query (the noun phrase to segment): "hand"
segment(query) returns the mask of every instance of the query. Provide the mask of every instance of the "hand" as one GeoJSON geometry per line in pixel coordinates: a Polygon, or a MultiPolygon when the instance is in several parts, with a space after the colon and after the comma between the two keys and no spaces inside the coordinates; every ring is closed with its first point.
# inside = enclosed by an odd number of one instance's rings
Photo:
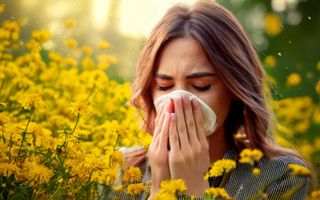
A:
{"type": "Polygon", "coordinates": [[[210,163],[209,148],[204,129],[204,121],[199,103],[195,99],[191,102],[188,97],[184,96],[182,98],[178,98],[174,100],[175,113],[170,114],[169,140],[171,148],[169,152],[169,166],[172,180],[180,178],[184,180],[187,186],[187,193],[193,195],[202,195],[205,189],[209,188],[208,182],[204,180],[204,173],[208,170],[210,163]]]}
{"type": "Polygon", "coordinates": [[[168,137],[170,113],[171,113],[173,109],[171,103],[171,99],[170,102],[165,102],[161,107],[159,111],[155,120],[155,126],[152,143],[149,148],[148,152],[150,160],[152,180],[151,191],[151,197],[157,193],[160,188],[160,183],[164,180],[170,179],[170,176],[168,160],[168,137]]]}

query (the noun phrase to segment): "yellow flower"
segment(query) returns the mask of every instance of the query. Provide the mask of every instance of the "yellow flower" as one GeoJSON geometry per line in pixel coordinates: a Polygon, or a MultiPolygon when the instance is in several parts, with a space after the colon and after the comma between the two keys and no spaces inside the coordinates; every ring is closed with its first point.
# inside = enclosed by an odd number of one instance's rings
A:
{"type": "Polygon", "coordinates": [[[111,154],[109,159],[110,159],[111,166],[117,165],[122,166],[124,163],[124,158],[122,152],[118,151],[113,151],[112,154],[111,154]]]}
{"type": "Polygon", "coordinates": [[[18,171],[19,173],[19,168],[14,164],[12,163],[0,162],[0,176],[4,176],[8,177],[12,175],[15,175],[18,171]]]}
{"type": "Polygon", "coordinates": [[[320,80],[319,80],[316,85],[315,88],[317,93],[320,94],[320,80]]]}
{"type": "Polygon", "coordinates": [[[43,108],[45,105],[38,93],[30,93],[29,95],[24,97],[24,98],[20,100],[23,108],[27,109],[27,110],[43,108]]]}
{"type": "Polygon", "coordinates": [[[62,61],[62,56],[55,52],[51,51],[50,53],[49,51],[48,57],[49,57],[51,61],[58,62],[62,61]]]}
{"type": "Polygon", "coordinates": [[[264,61],[265,65],[269,67],[274,67],[276,64],[276,60],[274,56],[270,55],[268,57],[267,55],[264,61]]]}
{"type": "Polygon", "coordinates": [[[253,169],[252,173],[256,176],[260,174],[260,169],[256,167],[254,168],[253,169]]]}
{"type": "Polygon", "coordinates": [[[221,188],[216,188],[212,187],[205,190],[205,197],[217,199],[215,198],[221,198],[231,200],[231,198],[227,192],[226,193],[225,189],[221,188]]]}
{"type": "Polygon", "coordinates": [[[134,184],[129,184],[126,190],[126,194],[127,193],[131,195],[134,195],[139,194],[143,191],[144,187],[144,184],[142,183],[138,183],[134,184]]]}
{"type": "Polygon", "coordinates": [[[15,77],[12,81],[12,84],[16,86],[18,88],[29,88],[35,84],[30,80],[27,78],[21,76],[17,76],[19,77],[15,77]]]}
{"type": "Polygon", "coordinates": [[[36,41],[41,44],[51,39],[51,37],[52,37],[50,32],[47,30],[36,30],[32,31],[32,38],[36,41]]]}
{"type": "Polygon", "coordinates": [[[125,172],[123,177],[123,181],[126,182],[130,182],[141,181],[141,175],[142,177],[141,171],[139,167],[134,167],[130,166],[125,172]]]}
{"type": "Polygon", "coordinates": [[[28,162],[24,164],[23,169],[23,174],[32,186],[39,184],[46,183],[48,183],[50,179],[53,175],[53,171],[47,167],[43,165],[35,163],[36,162],[28,162]]]}
{"type": "Polygon", "coordinates": [[[234,139],[239,140],[243,140],[247,139],[246,134],[241,132],[239,132],[233,135],[234,139]]]}
{"type": "Polygon", "coordinates": [[[71,28],[75,26],[76,24],[76,20],[74,19],[68,19],[66,20],[65,21],[65,25],[67,28],[71,28]]]}
{"type": "Polygon", "coordinates": [[[2,3],[0,3],[0,13],[2,13],[5,9],[5,5],[2,3]]]}
{"type": "Polygon", "coordinates": [[[94,61],[89,57],[85,57],[81,60],[81,64],[83,68],[87,70],[94,69],[95,65],[94,61]]]}
{"type": "Polygon", "coordinates": [[[274,13],[267,13],[265,17],[265,29],[266,31],[269,35],[274,36],[278,35],[281,31],[282,27],[282,22],[280,18],[274,13]]]}
{"type": "Polygon", "coordinates": [[[294,175],[299,176],[311,176],[311,171],[307,168],[303,166],[296,164],[288,164],[288,168],[292,170],[290,171],[292,171],[294,175]]]}
{"type": "Polygon", "coordinates": [[[320,61],[318,61],[316,65],[318,71],[319,69],[320,71],[320,61]]]}
{"type": "Polygon", "coordinates": [[[153,200],[177,200],[176,196],[173,194],[164,192],[160,192],[156,194],[152,199],[153,200]]]}
{"type": "Polygon", "coordinates": [[[123,189],[123,185],[117,185],[119,186],[115,186],[112,188],[116,191],[119,191],[123,189]]]}
{"type": "Polygon", "coordinates": [[[2,59],[7,60],[12,60],[13,59],[13,55],[12,54],[4,53],[2,55],[2,59]]]}
{"type": "Polygon", "coordinates": [[[292,86],[294,86],[300,84],[301,80],[301,78],[300,74],[296,73],[292,73],[288,76],[287,81],[287,85],[292,86]]]}
{"type": "Polygon", "coordinates": [[[170,180],[165,180],[161,182],[160,191],[160,193],[167,193],[172,194],[179,195],[186,190],[187,190],[187,188],[184,181],[181,179],[172,179],[170,180]]]}
{"type": "Polygon", "coordinates": [[[67,39],[65,42],[66,46],[68,46],[70,48],[75,48],[76,47],[78,43],[75,39],[71,38],[67,39]]]}
{"type": "MultiPolygon", "coordinates": [[[[319,151],[320,149],[320,138],[319,137],[315,139],[314,144],[313,146],[315,147],[313,148],[319,151]]],[[[1,149],[1,148],[0,147],[0,149],[1,149]]]]}
{"type": "Polygon", "coordinates": [[[223,175],[225,171],[225,173],[227,173],[233,169],[237,168],[236,167],[236,162],[233,160],[226,159],[222,159],[215,162],[211,165],[211,167],[207,173],[205,174],[204,179],[207,180],[211,177],[218,177],[223,175]]]}
{"type": "Polygon", "coordinates": [[[103,40],[99,42],[99,48],[102,49],[106,49],[110,47],[110,46],[109,42],[108,42],[104,40],[103,40]]]}
{"type": "Polygon", "coordinates": [[[42,135],[43,133],[43,129],[41,125],[34,123],[30,123],[29,128],[30,129],[28,129],[30,133],[34,133],[36,135],[42,135]]]}
{"type": "Polygon", "coordinates": [[[72,68],[78,67],[77,66],[78,63],[77,60],[71,57],[67,57],[63,59],[63,60],[65,64],[66,65],[71,67],[72,68]]]}
{"type": "Polygon", "coordinates": [[[91,110],[90,103],[86,100],[81,100],[74,103],[71,103],[71,112],[77,116],[78,115],[82,115],[80,116],[88,114],[91,110]]]}
{"type": "MultiPolygon", "coordinates": [[[[112,185],[115,181],[117,177],[117,168],[106,168],[108,169],[97,170],[93,171],[91,178],[93,181],[99,183],[99,184],[112,185]]],[[[88,169],[92,169],[93,168],[87,167],[88,169]]]]}
{"type": "Polygon", "coordinates": [[[320,189],[312,191],[311,195],[311,199],[309,200],[319,200],[320,198],[320,189]]]}
{"type": "Polygon", "coordinates": [[[82,52],[87,56],[91,56],[93,52],[93,51],[92,47],[88,46],[83,46],[82,48],[82,52]]]}
{"type": "Polygon", "coordinates": [[[253,162],[257,162],[263,157],[263,153],[259,150],[257,149],[243,149],[240,154],[240,157],[239,162],[242,163],[246,163],[252,165],[255,163],[253,162]]]}

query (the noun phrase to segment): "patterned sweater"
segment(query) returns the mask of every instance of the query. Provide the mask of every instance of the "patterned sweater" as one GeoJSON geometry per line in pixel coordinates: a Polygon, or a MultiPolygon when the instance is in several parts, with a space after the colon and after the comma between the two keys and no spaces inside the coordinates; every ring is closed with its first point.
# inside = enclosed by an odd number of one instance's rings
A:
{"type": "MultiPolygon", "coordinates": [[[[262,199],[279,200],[284,199],[301,200],[306,198],[309,182],[310,182],[309,177],[301,176],[293,176],[287,165],[291,163],[306,166],[306,164],[301,160],[295,157],[289,156],[279,156],[272,159],[268,159],[264,158],[259,161],[258,166],[261,169],[260,174],[256,176],[252,174],[252,165],[237,163],[236,169],[232,171],[224,185],[222,186],[233,199],[245,200],[248,199],[262,199]]],[[[135,196],[128,195],[125,191],[121,190],[119,191],[112,191],[108,199],[135,200],[139,200],[148,199],[149,195],[149,191],[145,191],[145,192],[135,196]]],[[[142,181],[146,184],[151,184],[151,170],[148,158],[140,167],[143,174],[143,178],[142,181]]],[[[237,157],[237,152],[233,148],[224,154],[223,159],[231,159],[236,161],[237,157]]],[[[209,183],[210,187],[218,187],[221,182],[221,177],[219,178],[209,179],[209,183]]],[[[201,196],[195,199],[203,199],[201,196]]]]}

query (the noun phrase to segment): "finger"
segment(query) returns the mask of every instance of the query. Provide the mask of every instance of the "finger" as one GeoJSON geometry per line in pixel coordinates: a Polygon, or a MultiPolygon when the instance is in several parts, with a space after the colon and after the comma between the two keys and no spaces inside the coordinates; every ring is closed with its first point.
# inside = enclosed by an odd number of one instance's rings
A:
{"type": "Polygon", "coordinates": [[[185,116],[186,127],[188,134],[188,140],[191,146],[198,140],[196,129],[195,121],[192,108],[191,102],[189,98],[190,97],[185,96],[184,95],[182,99],[183,103],[184,110],[185,116]]]}
{"type": "Polygon", "coordinates": [[[168,106],[168,102],[164,102],[164,104],[165,105],[161,106],[161,110],[160,111],[157,115],[156,121],[155,122],[155,126],[154,133],[153,137],[157,137],[158,135],[159,134],[160,134],[164,118],[164,114],[163,114],[165,110],[166,110],[169,105],[168,106]]]}
{"type": "Polygon", "coordinates": [[[159,136],[161,132],[162,124],[162,123],[164,119],[164,115],[162,114],[165,109],[164,110],[165,105],[166,107],[165,102],[164,102],[160,109],[160,110],[157,114],[157,116],[155,120],[155,127],[153,133],[152,141],[150,147],[151,148],[153,149],[159,146],[159,136]]]}
{"type": "Polygon", "coordinates": [[[201,108],[199,103],[196,99],[192,99],[192,104],[194,115],[195,120],[196,124],[197,135],[200,143],[203,144],[207,143],[206,136],[204,128],[204,120],[201,108]]]}
{"type": "Polygon", "coordinates": [[[167,112],[165,112],[165,117],[162,128],[159,141],[159,145],[160,149],[165,150],[167,150],[168,142],[169,126],[170,118],[170,114],[167,112]]]}
{"type": "Polygon", "coordinates": [[[184,109],[182,103],[182,99],[179,97],[174,99],[174,103],[176,118],[176,123],[179,140],[181,144],[181,147],[189,146],[188,135],[186,126],[185,122],[184,109]]]}
{"type": "Polygon", "coordinates": [[[159,105],[160,107],[158,111],[156,111],[157,113],[156,114],[155,123],[156,125],[159,120],[162,112],[164,110],[165,102],[161,103],[164,105],[159,105]]]}
{"type": "Polygon", "coordinates": [[[177,130],[176,118],[176,114],[175,113],[171,113],[170,116],[169,134],[170,151],[176,151],[180,150],[179,138],[177,130]]]}

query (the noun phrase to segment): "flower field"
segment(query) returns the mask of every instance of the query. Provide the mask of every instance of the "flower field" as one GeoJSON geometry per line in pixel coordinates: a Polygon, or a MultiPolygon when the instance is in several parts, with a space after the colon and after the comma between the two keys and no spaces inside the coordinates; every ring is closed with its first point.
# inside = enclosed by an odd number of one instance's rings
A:
{"type": "MultiPolygon", "coordinates": [[[[44,47],[55,36],[46,30],[33,30],[27,40],[22,39],[22,31],[26,25],[23,20],[8,19],[2,22],[0,29],[0,199],[69,199],[105,199],[112,188],[116,190],[124,187],[129,195],[137,195],[147,187],[141,183],[141,172],[136,168],[129,168],[125,173],[123,178],[124,184],[114,188],[114,184],[117,179],[119,170],[124,171],[124,158],[118,148],[122,146],[142,145],[147,148],[153,138],[149,134],[141,130],[139,126],[141,119],[138,112],[129,103],[131,82],[120,83],[108,76],[106,70],[116,64],[119,58],[106,52],[110,42],[102,40],[95,48],[80,44],[71,36],[64,41],[65,48],[71,53],[66,56],[54,50],[47,51],[44,47]]],[[[275,132],[277,141],[282,145],[297,149],[315,168],[316,172],[320,176],[320,133],[305,134],[312,128],[319,127],[320,121],[320,104],[308,96],[284,98],[270,102],[278,119],[275,132]]],[[[163,182],[163,188],[155,199],[174,198],[187,188],[181,180],[163,182]],[[175,191],[167,191],[173,187],[175,191]]],[[[204,178],[222,175],[220,170],[227,172],[235,168],[235,164],[224,161],[213,164],[212,168],[204,178]]],[[[262,156],[260,151],[246,149],[242,154],[242,163],[252,164],[259,161],[262,156]]],[[[221,188],[210,188],[205,194],[206,199],[216,199],[217,197],[230,198],[221,188]]],[[[310,176],[310,171],[294,166],[290,166],[294,175],[310,176]]],[[[288,79],[288,85],[300,84],[300,74],[292,74],[288,79]]],[[[75,20],[70,19],[63,22],[66,30],[72,29],[76,24],[75,20]]],[[[315,189],[313,193],[309,195],[310,199],[320,199],[320,191],[315,189]]],[[[263,62],[267,67],[272,65],[274,58],[270,57],[263,62]]],[[[320,94],[320,81],[313,87],[320,94]]],[[[252,171],[256,175],[261,172],[256,168],[252,171]]],[[[4,9],[4,5],[0,4],[0,11],[4,9]]]]}
{"type": "MultiPolygon", "coordinates": [[[[130,82],[120,84],[110,79],[104,70],[116,62],[116,57],[104,53],[104,49],[108,47],[107,41],[102,41],[99,45],[100,52],[97,57],[93,57],[92,48],[87,46],[76,49],[76,41],[70,39],[66,41],[66,47],[73,51],[78,51],[79,57],[69,57],[63,56],[53,51],[47,52],[42,49],[42,45],[52,38],[50,32],[43,30],[34,30],[30,40],[24,41],[20,40],[22,26],[21,21],[8,20],[3,22],[0,31],[0,82],[1,86],[0,103],[0,189],[1,199],[17,199],[28,196],[34,199],[41,199],[90,198],[96,196],[97,190],[97,184],[106,185],[113,183],[117,176],[117,169],[123,167],[123,158],[120,152],[116,151],[116,147],[140,144],[147,146],[151,140],[150,136],[139,129],[139,118],[135,110],[128,103],[130,96],[130,82]]],[[[72,21],[66,21],[66,27],[72,26],[72,21]]]]}

